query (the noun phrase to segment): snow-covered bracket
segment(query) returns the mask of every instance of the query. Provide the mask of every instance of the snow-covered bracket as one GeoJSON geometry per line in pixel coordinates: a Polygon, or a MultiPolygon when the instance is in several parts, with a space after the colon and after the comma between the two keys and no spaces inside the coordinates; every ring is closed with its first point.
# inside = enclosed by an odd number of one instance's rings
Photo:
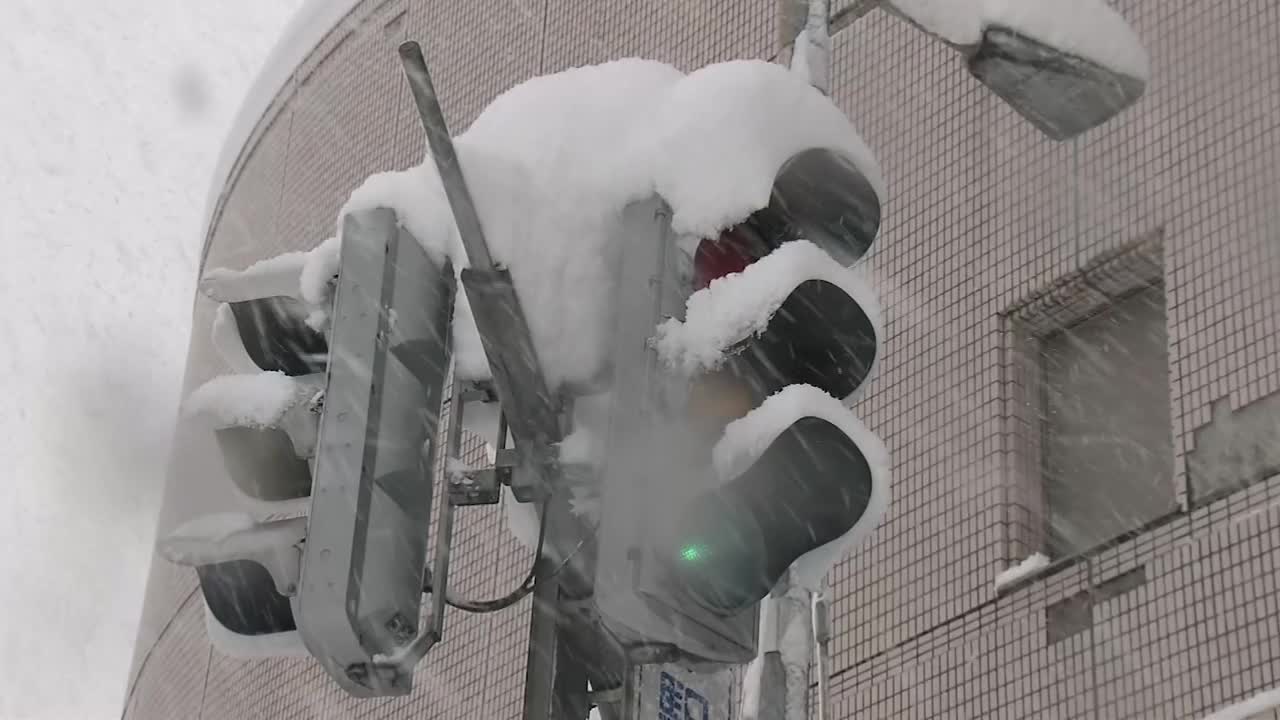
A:
{"type": "Polygon", "coordinates": [[[969,72],[1047,136],[1055,140],[1067,140],[1109,121],[1142,97],[1150,74],[1150,60],[1139,38],[1125,19],[1104,0],[886,0],[881,6],[960,51],[965,58],[969,72]]]}

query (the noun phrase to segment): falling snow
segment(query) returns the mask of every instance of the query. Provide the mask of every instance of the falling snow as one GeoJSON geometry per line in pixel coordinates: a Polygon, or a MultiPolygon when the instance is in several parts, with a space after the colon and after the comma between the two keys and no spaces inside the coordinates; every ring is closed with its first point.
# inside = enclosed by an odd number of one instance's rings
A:
{"type": "Polygon", "coordinates": [[[7,31],[0,57],[0,82],[8,99],[0,119],[0,217],[5,218],[0,253],[1,336],[9,350],[0,357],[5,403],[0,408],[0,452],[6,466],[0,601],[7,620],[0,629],[8,689],[0,698],[0,718],[118,719],[134,646],[171,427],[177,411],[201,233],[200,214],[219,141],[253,72],[298,1],[191,3],[151,0],[98,3],[79,0],[11,0],[0,4],[0,19],[7,31]]]}

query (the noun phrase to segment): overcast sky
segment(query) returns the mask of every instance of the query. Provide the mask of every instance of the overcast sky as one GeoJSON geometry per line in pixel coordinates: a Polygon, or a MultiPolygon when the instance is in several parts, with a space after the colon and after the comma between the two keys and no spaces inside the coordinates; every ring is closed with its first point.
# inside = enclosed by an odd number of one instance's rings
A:
{"type": "Polygon", "coordinates": [[[221,140],[248,84],[299,0],[0,0],[0,308],[0,643],[0,720],[118,718],[139,614],[163,466],[181,377],[208,181],[221,140]]]}

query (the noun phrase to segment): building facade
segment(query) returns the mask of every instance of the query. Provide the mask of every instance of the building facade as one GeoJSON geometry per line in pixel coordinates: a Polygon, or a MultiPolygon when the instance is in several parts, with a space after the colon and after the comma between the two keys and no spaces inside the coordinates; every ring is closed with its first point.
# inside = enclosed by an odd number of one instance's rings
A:
{"type": "MultiPolygon", "coordinates": [[[[1280,327],[1280,6],[1270,1],[1116,0],[1151,55],[1153,74],[1144,98],[1111,123],[1066,143],[1048,141],[970,76],[954,51],[882,11],[834,27],[832,95],[877,154],[889,185],[884,225],[869,263],[888,317],[885,362],[855,408],[893,455],[893,505],[874,538],[831,572],[836,718],[1199,718],[1280,685],[1280,479],[1280,327]],[[997,575],[1037,552],[1049,563],[997,585],[997,575]]],[[[424,139],[394,49],[404,38],[422,41],[452,128],[463,129],[495,95],[526,78],[574,66],[639,55],[687,69],[730,58],[772,58],[778,45],[776,1],[367,0],[346,5],[281,77],[273,98],[235,149],[209,223],[206,267],[239,267],[282,251],[310,248],[329,236],[347,194],[370,173],[421,163],[424,139]]],[[[154,562],[124,716],[135,720],[335,718],[516,718],[520,713],[528,601],[493,616],[451,615],[446,641],[424,661],[412,697],[361,702],[346,697],[310,659],[232,660],[211,649],[193,571],[154,562]]],[[[527,553],[511,539],[502,510],[468,508],[455,529],[456,581],[474,596],[498,596],[523,576],[527,553]]],[[[205,498],[185,468],[219,459],[187,451],[180,429],[160,532],[205,498]]],[[[195,302],[187,390],[219,372],[207,339],[214,303],[195,302]]]]}

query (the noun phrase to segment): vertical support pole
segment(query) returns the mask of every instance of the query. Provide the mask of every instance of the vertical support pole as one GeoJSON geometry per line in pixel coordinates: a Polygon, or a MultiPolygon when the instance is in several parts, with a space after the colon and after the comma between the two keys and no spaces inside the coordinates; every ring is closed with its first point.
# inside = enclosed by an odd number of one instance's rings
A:
{"type": "Polygon", "coordinates": [[[553,700],[555,692],[555,681],[559,656],[557,606],[559,598],[559,583],[551,573],[554,568],[550,561],[540,559],[532,601],[528,652],[526,668],[523,720],[553,720],[553,700]]]}
{"type": "Polygon", "coordinates": [[[777,605],[778,652],[785,672],[786,683],[784,707],[786,720],[807,720],[811,661],[813,653],[813,642],[811,618],[811,600],[809,591],[796,583],[794,574],[789,572],[774,599],[777,605]]]}
{"type": "Polygon", "coordinates": [[[810,84],[824,94],[829,94],[831,85],[830,59],[831,53],[830,20],[830,0],[779,0],[779,60],[787,63],[793,72],[801,76],[810,84]]]}
{"type": "MultiPolygon", "coordinates": [[[[523,720],[586,720],[590,707],[585,669],[570,651],[565,633],[560,625],[565,613],[565,597],[559,572],[560,564],[545,558],[539,560],[531,611],[530,631],[526,670],[523,720]]],[[[553,540],[565,536],[574,523],[567,497],[562,493],[555,493],[545,504],[543,512],[548,514],[546,521],[546,536],[553,540]]]]}
{"type": "MultiPolygon", "coordinates": [[[[509,271],[495,265],[454,147],[420,46],[413,41],[400,45],[399,53],[429,145],[470,265],[462,271],[461,277],[489,363],[495,387],[520,451],[533,461],[525,464],[534,476],[532,495],[543,490],[542,464],[550,446],[563,438],[558,400],[551,393],[540,367],[529,327],[509,271]]],[[[513,485],[513,492],[525,489],[513,485]]]]}
{"type": "MultiPolygon", "coordinates": [[[[437,524],[437,534],[434,564],[432,571],[432,632],[438,642],[443,636],[448,586],[448,574],[451,551],[454,510],[453,503],[449,501],[449,486],[452,481],[447,471],[443,473],[442,494],[443,501],[437,524]]],[[[455,372],[452,383],[446,453],[448,465],[461,462],[463,403],[461,388],[462,384],[455,372]]]]}
{"type": "Polygon", "coordinates": [[[808,0],[777,0],[778,22],[778,33],[777,44],[779,61],[786,63],[791,59],[788,53],[792,50],[797,37],[804,28],[808,17],[808,0]]]}
{"type": "Polygon", "coordinates": [[[817,700],[818,704],[816,716],[817,720],[834,720],[831,702],[830,673],[830,645],[831,633],[828,600],[823,592],[815,592],[813,596],[812,614],[813,624],[813,639],[817,651],[813,670],[817,676],[817,700]]]}

